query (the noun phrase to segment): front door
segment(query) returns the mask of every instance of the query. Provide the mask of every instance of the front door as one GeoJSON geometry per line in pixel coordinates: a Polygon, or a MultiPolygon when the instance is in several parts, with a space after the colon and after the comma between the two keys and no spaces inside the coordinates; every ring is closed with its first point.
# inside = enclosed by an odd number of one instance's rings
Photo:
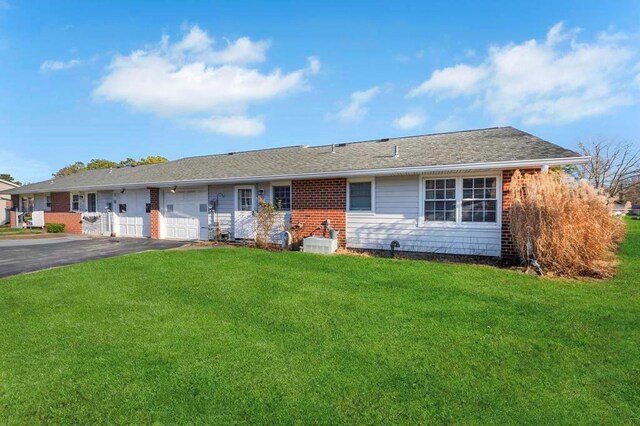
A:
{"type": "Polygon", "coordinates": [[[254,239],[256,231],[255,226],[254,209],[255,211],[255,201],[254,186],[237,186],[235,189],[235,202],[234,225],[234,235],[235,239],[254,239]]]}
{"type": "Polygon", "coordinates": [[[95,193],[88,193],[86,194],[87,200],[87,211],[90,212],[96,212],[97,210],[97,194],[95,193]]]}

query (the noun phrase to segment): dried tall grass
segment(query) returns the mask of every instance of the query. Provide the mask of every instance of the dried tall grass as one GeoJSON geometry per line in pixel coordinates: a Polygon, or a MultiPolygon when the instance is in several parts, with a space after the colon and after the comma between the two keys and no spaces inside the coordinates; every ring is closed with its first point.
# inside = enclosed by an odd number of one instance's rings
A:
{"type": "Polygon", "coordinates": [[[614,275],[616,263],[616,251],[624,237],[625,227],[621,220],[611,214],[612,201],[585,181],[579,182],[562,172],[527,174],[516,171],[512,177],[511,188],[512,204],[510,212],[510,221],[511,233],[520,258],[524,261],[536,259],[545,273],[570,277],[587,276],[604,278],[614,275]]]}

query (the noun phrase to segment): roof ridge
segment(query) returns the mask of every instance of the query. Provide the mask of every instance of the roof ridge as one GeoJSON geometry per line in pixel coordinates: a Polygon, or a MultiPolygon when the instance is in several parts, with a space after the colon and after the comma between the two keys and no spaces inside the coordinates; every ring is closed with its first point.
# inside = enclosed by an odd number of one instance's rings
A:
{"type": "MultiPolygon", "coordinates": [[[[242,151],[232,151],[224,153],[211,154],[207,154],[184,157],[174,160],[168,162],[175,162],[188,159],[207,157],[223,156],[239,154],[258,152],[266,151],[287,149],[296,148],[306,148],[310,145],[300,145],[293,145],[276,147],[264,148],[242,151]]],[[[164,163],[156,163],[159,164],[166,164],[164,163]]]]}
{"type": "Polygon", "coordinates": [[[388,141],[402,139],[410,139],[431,136],[472,132],[477,132],[481,131],[514,128],[511,126],[495,126],[491,127],[444,132],[431,133],[407,136],[400,136],[394,137],[363,140],[347,142],[336,142],[327,144],[313,145],[302,144],[265,148],[242,151],[234,151],[223,153],[198,155],[180,158],[168,162],[175,162],[183,160],[199,158],[231,155],[278,150],[297,148],[314,148],[325,147],[333,145],[349,145],[353,144],[378,142],[383,140],[388,141]]]}

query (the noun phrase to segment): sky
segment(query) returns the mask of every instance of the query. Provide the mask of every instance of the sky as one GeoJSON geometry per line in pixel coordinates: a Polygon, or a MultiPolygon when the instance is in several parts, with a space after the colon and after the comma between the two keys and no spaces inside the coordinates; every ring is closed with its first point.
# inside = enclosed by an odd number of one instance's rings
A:
{"type": "Polygon", "coordinates": [[[293,145],[315,145],[510,125],[574,150],[579,142],[603,137],[640,145],[640,1],[593,2],[589,1],[401,2],[352,1],[293,2],[277,1],[123,1],[67,2],[0,0],[0,173],[9,173],[23,182],[43,181],[66,164],[98,158],[117,160],[158,155],[173,158],[293,145]]]}

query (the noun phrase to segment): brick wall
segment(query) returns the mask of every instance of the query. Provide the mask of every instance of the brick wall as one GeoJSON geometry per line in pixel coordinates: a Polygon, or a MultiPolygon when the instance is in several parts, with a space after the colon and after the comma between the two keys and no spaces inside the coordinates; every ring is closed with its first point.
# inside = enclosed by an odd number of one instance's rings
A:
{"type": "MultiPolygon", "coordinates": [[[[82,234],[82,222],[81,213],[63,212],[44,212],[45,220],[45,224],[52,223],[61,223],[65,224],[65,233],[72,234],[82,234]]],[[[52,208],[53,206],[53,199],[52,201],[52,208]]]]}
{"type": "Polygon", "coordinates": [[[14,228],[15,227],[17,226],[17,212],[13,210],[11,210],[10,213],[10,227],[14,228]]]}
{"type": "MultiPolygon", "coordinates": [[[[519,261],[518,255],[510,231],[510,211],[512,200],[510,190],[511,184],[511,180],[515,170],[503,170],[502,175],[502,215],[501,238],[501,256],[504,262],[509,263],[518,263],[519,261]]],[[[540,171],[539,169],[531,169],[527,170],[521,170],[522,173],[536,173],[540,171]]]]}
{"type": "Polygon", "coordinates": [[[150,201],[151,207],[150,217],[151,221],[150,226],[151,239],[160,239],[160,213],[159,192],[159,188],[149,188],[150,192],[150,201]]]}
{"type": "Polygon", "coordinates": [[[70,212],[70,192],[55,192],[50,194],[51,196],[51,212],[70,212]]]}
{"type": "Polygon", "coordinates": [[[339,231],[338,242],[340,247],[345,247],[346,237],[346,196],[347,184],[345,178],[328,179],[292,180],[292,200],[291,223],[294,228],[293,236],[295,243],[300,243],[302,239],[312,234],[328,236],[324,234],[324,228],[321,223],[330,218],[332,228],[339,231]],[[295,228],[296,224],[301,224],[302,228],[295,228]],[[314,232],[317,228],[321,229],[314,232]]]}

